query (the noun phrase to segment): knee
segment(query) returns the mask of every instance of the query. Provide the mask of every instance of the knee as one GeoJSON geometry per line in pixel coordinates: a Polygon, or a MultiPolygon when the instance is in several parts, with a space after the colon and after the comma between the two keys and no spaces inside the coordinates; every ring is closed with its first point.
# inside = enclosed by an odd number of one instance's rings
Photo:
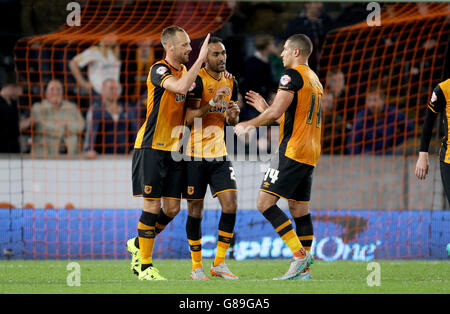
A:
{"type": "Polygon", "coordinates": [[[258,211],[262,213],[267,210],[267,209],[273,205],[273,204],[262,198],[258,198],[257,203],[257,207],[258,211]]]}
{"type": "Polygon", "coordinates": [[[278,199],[278,198],[269,194],[260,191],[258,195],[257,202],[257,209],[262,213],[263,213],[269,208],[277,203],[278,199]]]}
{"type": "Polygon", "coordinates": [[[237,211],[237,200],[235,199],[231,199],[233,200],[229,200],[226,204],[223,204],[222,209],[223,212],[229,214],[235,214],[237,211]]]}
{"type": "Polygon", "coordinates": [[[144,199],[144,205],[143,210],[147,212],[154,213],[156,214],[159,213],[161,207],[161,203],[160,201],[152,200],[148,200],[144,199]]]}
{"type": "Polygon", "coordinates": [[[203,208],[203,201],[188,201],[188,215],[192,217],[198,218],[202,218],[203,208]]]}
{"type": "Polygon", "coordinates": [[[168,216],[173,218],[174,217],[178,214],[180,210],[180,206],[179,204],[177,205],[173,204],[175,205],[172,205],[164,207],[164,213],[168,216]]]}
{"type": "Polygon", "coordinates": [[[290,212],[293,217],[301,217],[306,215],[309,214],[309,203],[301,203],[290,201],[288,202],[290,212]]]}

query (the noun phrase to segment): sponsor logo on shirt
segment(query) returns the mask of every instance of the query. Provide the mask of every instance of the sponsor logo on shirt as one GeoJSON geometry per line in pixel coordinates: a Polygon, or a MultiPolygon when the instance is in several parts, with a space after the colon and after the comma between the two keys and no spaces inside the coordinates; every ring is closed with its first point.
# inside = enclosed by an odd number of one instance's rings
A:
{"type": "Polygon", "coordinates": [[[431,103],[435,102],[437,99],[437,94],[436,96],[435,92],[433,92],[431,98],[431,103]]]}
{"type": "Polygon", "coordinates": [[[156,71],[156,72],[158,75],[162,75],[167,72],[167,68],[163,66],[160,66],[156,71]]]}
{"type": "Polygon", "coordinates": [[[283,75],[280,80],[280,84],[284,86],[285,85],[287,85],[290,81],[291,83],[291,77],[288,75],[283,75]]]}

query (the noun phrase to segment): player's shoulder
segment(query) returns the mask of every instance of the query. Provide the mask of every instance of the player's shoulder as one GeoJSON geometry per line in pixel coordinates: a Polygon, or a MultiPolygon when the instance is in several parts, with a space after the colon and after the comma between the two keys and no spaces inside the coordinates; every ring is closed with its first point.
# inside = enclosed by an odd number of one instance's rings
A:
{"type": "Polygon", "coordinates": [[[279,89],[291,89],[295,87],[296,87],[295,90],[299,89],[303,84],[303,79],[299,71],[295,68],[285,68],[285,69],[279,81],[279,89]]]}
{"type": "Polygon", "coordinates": [[[207,80],[211,77],[210,76],[206,70],[205,67],[202,67],[199,71],[197,77],[198,78],[202,79],[203,80],[207,80]]]}
{"type": "Polygon", "coordinates": [[[169,72],[170,74],[171,70],[170,67],[164,60],[158,60],[160,61],[156,61],[151,67],[150,71],[153,75],[154,74],[162,75],[169,72]]]}
{"type": "Polygon", "coordinates": [[[299,67],[288,67],[287,69],[286,67],[283,73],[282,78],[285,77],[285,79],[288,78],[296,80],[302,80],[305,75],[305,72],[299,67]]]}
{"type": "Polygon", "coordinates": [[[450,78],[447,79],[440,83],[440,84],[449,85],[450,85],[450,78]]]}
{"type": "Polygon", "coordinates": [[[226,84],[231,87],[237,86],[238,83],[236,78],[234,77],[226,77],[224,75],[222,79],[226,82],[226,84]]]}
{"type": "Polygon", "coordinates": [[[300,65],[296,67],[295,68],[295,69],[298,73],[302,84],[304,83],[308,83],[313,86],[319,90],[323,93],[323,87],[318,77],[317,73],[312,70],[308,65],[300,65]]]}
{"type": "Polygon", "coordinates": [[[450,99],[450,78],[446,80],[441,82],[436,85],[433,90],[431,98],[431,103],[435,103],[437,101],[444,101],[450,99]]]}
{"type": "Polygon", "coordinates": [[[445,93],[446,90],[448,94],[449,92],[450,94],[450,79],[448,79],[438,84],[436,88],[439,87],[440,87],[441,90],[445,93]]]}
{"type": "Polygon", "coordinates": [[[286,69],[285,67],[283,74],[292,75],[301,75],[301,69],[298,67],[287,67],[286,69]]]}
{"type": "Polygon", "coordinates": [[[172,77],[174,74],[171,67],[168,63],[163,60],[162,60],[155,62],[151,67],[147,82],[148,86],[152,85],[158,88],[163,88],[163,82],[170,77],[172,77]]]}

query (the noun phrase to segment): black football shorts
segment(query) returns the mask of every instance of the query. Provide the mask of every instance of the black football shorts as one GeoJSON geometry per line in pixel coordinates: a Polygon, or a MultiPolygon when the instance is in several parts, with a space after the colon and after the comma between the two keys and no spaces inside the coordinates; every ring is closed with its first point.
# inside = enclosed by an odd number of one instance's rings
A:
{"type": "Polygon", "coordinates": [[[307,203],[310,201],[313,174],[314,168],[313,166],[297,162],[279,153],[277,158],[273,159],[270,166],[265,174],[260,190],[291,201],[307,203]],[[279,158],[278,162],[275,161],[279,158]]]}
{"type": "Polygon", "coordinates": [[[164,198],[181,199],[181,192],[183,185],[183,161],[175,161],[170,151],[157,150],[150,148],[134,149],[132,161],[132,174],[133,196],[138,197],[142,197],[146,199],[157,199],[164,198]]]}
{"type": "Polygon", "coordinates": [[[212,196],[215,197],[219,194],[226,191],[237,191],[235,173],[231,163],[229,160],[215,161],[217,160],[208,161],[203,159],[203,160],[186,161],[184,164],[184,177],[183,198],[190,200],[200,200],[204,199],[207,189],[208,184],[209,184],[212,196]]]}

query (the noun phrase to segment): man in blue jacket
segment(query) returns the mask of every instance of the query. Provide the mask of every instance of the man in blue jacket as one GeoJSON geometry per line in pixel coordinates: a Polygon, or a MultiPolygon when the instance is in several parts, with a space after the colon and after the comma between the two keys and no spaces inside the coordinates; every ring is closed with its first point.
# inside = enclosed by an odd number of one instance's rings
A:
{"type": "Polygon", "coordinates": [[[392,154],[395,147],[403,143],[414,129],[414,121],[409,121],[405,113],[395,107],[385,103],[385,95],[381,88],[377,86],[370,88],[366,97],[366,108],[359,110],[356,115],[351,133],[348,138],[347,145],[347,151],[351,154],[362,154],[366,153],[373,154],[392,154]]]}
{"type": "Polygon", "coordinates": [[[128,109],[119,101],[119,93],[120,85],[116,80],[108,79],[103,82],[102,88],[101,101],[101,105],[93,105],[91,109],[92,110],[91,117],[87,119],[87,129],[85,143],[85,157],[91,159],[95,158],[97,154],[127,154],[133,151],[133,145],[137,128],[137,119],[135,110],[128,109]]]}

